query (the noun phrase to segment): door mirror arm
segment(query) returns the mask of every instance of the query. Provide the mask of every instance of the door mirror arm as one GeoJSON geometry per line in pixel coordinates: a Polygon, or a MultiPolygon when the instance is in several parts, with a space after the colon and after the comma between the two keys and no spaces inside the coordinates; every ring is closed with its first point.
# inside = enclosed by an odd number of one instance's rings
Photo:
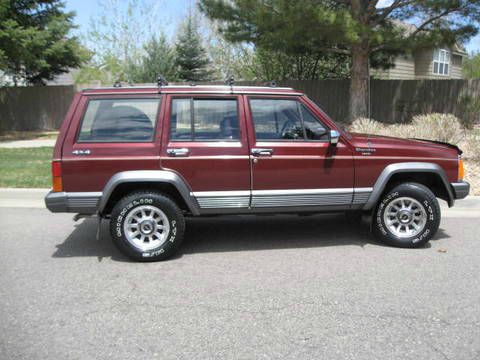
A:
{"type": "Polygon", "coordinates": [[[329,137],[330,143],[332,146],[336,146],[338,143],[340,136],[341,135],[339,131],[335,130],[330,130],[329,137]]]}

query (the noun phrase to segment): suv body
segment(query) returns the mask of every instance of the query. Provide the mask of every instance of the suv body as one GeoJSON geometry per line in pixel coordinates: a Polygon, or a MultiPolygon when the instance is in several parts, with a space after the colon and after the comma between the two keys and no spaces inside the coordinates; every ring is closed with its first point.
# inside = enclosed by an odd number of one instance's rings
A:
{"type": "Polygon", "coordinates": [[[436,197],[443,199],[452,207],[456,199],[464,198],[469,193],[469,184],[463,181],[463,168],[460,150],[455,146],[431,141],[402,139],[349,133],[341,130],[317,105],[303,94],[290,88],[219,86],[165,86],[161,87],[126,87],[85,90],[76,94],[60,129],[52,160],[53,190],[45,197],[46,206],[53,212],[69,212],[111,218],[112,237],[123,252],[139,260],[157,260],[168,256],[179,246],[184,226],[183,217],[204,215],[341,211],[357,211],[372,216],[372,228],[384,240],[397,246],[419,246],[431,238],[438,227],[440,214],[436,197]],[[428,221],[433,217],[431,229],[428,221]]]}

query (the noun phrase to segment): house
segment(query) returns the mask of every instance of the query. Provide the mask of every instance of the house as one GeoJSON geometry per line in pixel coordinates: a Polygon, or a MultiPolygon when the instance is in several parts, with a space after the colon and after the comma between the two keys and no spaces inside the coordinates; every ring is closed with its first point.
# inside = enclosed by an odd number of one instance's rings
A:
{"type": "MultiPolygon", "coordinates": [[[[451,46],[444,46],[436,48],[425,49],[417,51],[412,54],[399,56],[394,59],[394,66],[388,70],[376,69],[371,69],[372,76],[379,79],[398,79],[402,80],[423,79],[462,79],[462,65],[464,58],[469,54],[458,44],[451,46]]],[[[417,26],[398,21],[394,21],[399,28],[404,29],[407,34],[414,32],[417,26]]]]}
{"type": "Polygon", "coordinates": [[[462,63],[467,54],[461,47],[457,46],[422,50],[416,52],[411,55],[399,56],[394,59],[394,67],[386,70],[376,69],[372,69],[372,76],[379,79],[399,79],[403,80],[422,79],[462,79],[462,63]]]}

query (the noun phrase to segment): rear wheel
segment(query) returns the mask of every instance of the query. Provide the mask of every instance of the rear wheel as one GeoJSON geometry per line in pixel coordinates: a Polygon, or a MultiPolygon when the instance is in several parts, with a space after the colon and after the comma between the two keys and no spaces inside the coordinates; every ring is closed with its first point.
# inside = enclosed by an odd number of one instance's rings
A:
{"type": "Polygon", "coordinates": [[[125,197],[117,203],[112,211],[110,226],[111,235],[114,243],[122,253],[137,261],[154,261],[163,260],[175,253],[183,239],[185,224],[183,214],[176,204],[169,198],[156,192],[138,192],[125,197]]]}
{"type": "Polygon", "coordinates": [[[426,186],[416,183],[405,183],[395,187],[384,195],[378,205],[375,212],[373,228],[375,233],[379,239],[387,244],[394,246],[411,248],[424,246],[436,233],[439,227],[441,217],[439,204],[434,194],[426,186]]]}

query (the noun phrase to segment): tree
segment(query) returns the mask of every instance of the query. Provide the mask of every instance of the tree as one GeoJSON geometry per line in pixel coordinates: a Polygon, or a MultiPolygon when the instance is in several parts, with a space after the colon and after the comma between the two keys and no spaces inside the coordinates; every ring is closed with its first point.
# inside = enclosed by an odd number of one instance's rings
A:
{"type": "Polygon", "coordinates": [[[142,83],[154,83],[160,74],[170,81],[175,81],[177,77],[175,63],[175,52],[171,45],[168,42],[164,34],[161,34],[157,37],[153,36],[144,46],[144,55],[142,55],[140,60],[137,64],[131,63],[128,73],[133,82],[142,83]]]}
{"type": "Polygon", "coordinates": [[[475,53],[477,54],[471,54],[463,61],[462,70],[465,77],[469,79],[480,79],[480,52],[475,53]]]}
{"type": "MultiPolygon", "coordinates": [[[[95,16],[90,19],[89,29],[83,37],[83,42],[92,54],[91,61],[79,71],[74,80],[78,83],[87,83],[98,80],[104,83],[112,84],[117,81],[133,82],[134,75],[129,72],[137,70],[132,64],[138,65],[144,52],[144,44],[150,39],[152,34],[158,31],[159,2],[152,0],[98,0],[98,10],[95,16]]],[[[151,78],[150,82],[155,81],[151,78]]]]}
{"type": "Polygon", "coordinates": [[[76,37],[68,35],[75,26],[73,25],[74,12],[64,12],[64,3],[59,0],[30,0],[16,1],[0,0],[0,70],[12,77],[15,85],[23,82],[30,84],[43,84],[47,80],[51,80],[56,75],[69,71],[69,68],[75,68],[81,65],[88,57],[88,53],[82,47],[76,37]]]}
{"type": "Polygon", "coordinates": [[[480,0],[392,0],[387,2],[376,0],[345,0],[341,1],[327,0],[200,0],[200,8],[210,19],[218,21],[221,31],[229,41],[251,43],[258,47],[283,52],[290,55],[303,55],[342,54],[350,57],[351,61],[350,77],[351,81],[349,106],[350,110],[350,120],[363,116],[367,116],[369,65],[387,67],[391,64],[393,56],[418,49],[442,44],[451,45],[456,41],[462,42],[477,33],[480,10],[480,0]],[[398,26],[402,21],[415,25],[414,27],[398,26]]]}
{"type": "Polygon", "coordinates": [[[213,72],[211,68],[211,62],[207,55],[206,50],[202,44],[202,39],[198,31],[198,26],[195,17],[190,13],[182,26],[175,48],[176,52],[176,62],[179,79],[183,81],[206,81],[210,80],[213,72]]]}

